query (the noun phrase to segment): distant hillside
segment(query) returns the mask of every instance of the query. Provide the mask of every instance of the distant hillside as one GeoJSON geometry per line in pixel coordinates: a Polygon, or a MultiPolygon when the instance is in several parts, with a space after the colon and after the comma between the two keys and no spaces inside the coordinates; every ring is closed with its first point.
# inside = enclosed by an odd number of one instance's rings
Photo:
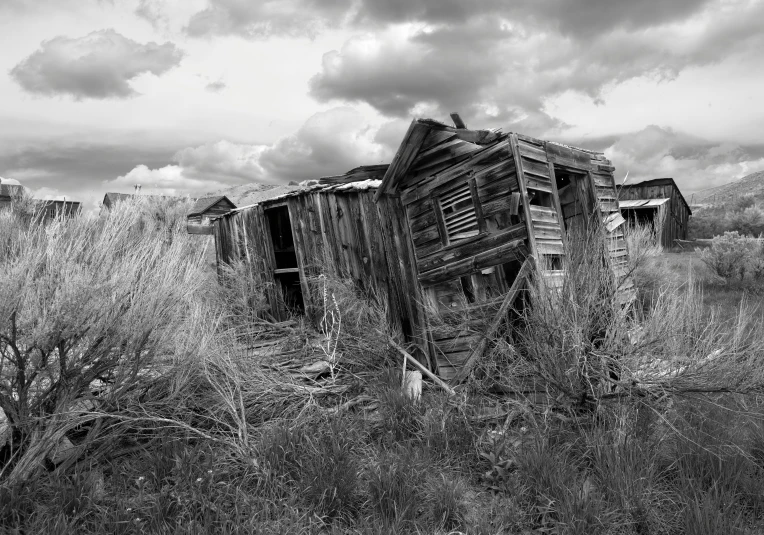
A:
{"type": "Polygon", "coordinates": [[[750,174],[738,180],[717,187],[706,189],[696,193],[692,196],[691,204],[723,204],[747,195],[752,195],[760,199],[764,199],[764,171],[759,171],[750,174]]]}

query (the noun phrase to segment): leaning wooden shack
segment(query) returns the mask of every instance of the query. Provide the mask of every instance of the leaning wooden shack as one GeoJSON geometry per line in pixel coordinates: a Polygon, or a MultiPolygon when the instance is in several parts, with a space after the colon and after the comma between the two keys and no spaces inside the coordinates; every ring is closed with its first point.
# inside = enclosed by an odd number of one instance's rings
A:
{"type": "Polygon", "coordinates": [[[526,257],[533,255],[544,280],[551,285],[560,285],[569,253],[565,229],[602,223],[608,235],[609,264],[619,279],[620,297],[625,303],[633,298],[633,288],[627,274],[628,255],[611,164],[602,154],[512,133],[451,127],[432,120],[414,119],[390,165],[359,168],[343,176],[325,179],[232,212],[214,221],[219,265],[242,259],[251,266],[271,292],[268,298],[274,318],[284,318],[290,307],[311,310],[309,278],[324,272],[351,277],[359,288],[371,289],[388,300],[388,320],[417,351],[417,357],[445,380],[458,376],[465,363],[472,360],[482,343],[482,333],[466,334],[459,324],[449,330],[436,320],[443,314],[470,316],[503,303],[517,281],[526,257]]]}

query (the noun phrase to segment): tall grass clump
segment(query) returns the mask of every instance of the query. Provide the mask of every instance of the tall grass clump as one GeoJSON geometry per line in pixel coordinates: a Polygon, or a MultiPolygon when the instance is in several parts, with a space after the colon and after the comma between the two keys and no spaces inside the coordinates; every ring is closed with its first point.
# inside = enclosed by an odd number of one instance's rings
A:
{"type": "MultiPolygon", "coordinates": [[[[170,209],[155,214],[152,207],[139,203],[120,203],[107,218],[80,217],[43,222],[21,218],[14,212],[1,214],[0,245],[0,405],[10,425],[10,441],[5,445],[2,477],[11,482],[27,479],[69,433],[96,420],[98,409],[118,404],[127,393],[181,356],[178,350],[190,348],[186,323],[196,306],[196,295],[202,284],[198,268],[202,254],[187,234],[177,231],[167,219],[170,209]]],[[[77,446],[82,452],[90,446],[87,440],[77,446]]]]}

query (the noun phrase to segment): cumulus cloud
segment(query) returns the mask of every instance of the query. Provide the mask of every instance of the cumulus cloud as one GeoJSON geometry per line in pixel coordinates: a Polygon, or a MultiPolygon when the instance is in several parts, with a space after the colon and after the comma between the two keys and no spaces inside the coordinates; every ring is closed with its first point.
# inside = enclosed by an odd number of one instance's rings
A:
{"type": "Polygon", "coordinates": [[[385,163],[389,162],[393,154],[376,140],[377,127],[368,123],[358,111],[347,106],[315,114],[294,134],[281,139],[264,151],[260,159],[261,164],[268,174],[283,181],[309,179],[329,175],[339,174],[359,165],[385,163]]]}
{"type": "Polygon", "coordinates": [[[69,95],[78,100],[88,98],[96,99],[125,98],[137,95],[129,82],[140,75],[148,73],[158,76],[165,73],[179,64],[184,53],[171,42],[160,44],[153,42],[142,44],[125,37],[112,29],[93,32],[79,39],[60,36],[43,42],[40,48],[10,70],[10,76],[28,92],[46,96],[69,95]]]}
{"type": "Polygon", "coordinates": [[[111,190],[122,191],[128,190],[136,184],[142,184],[143,191],[174,195],[199,195],[235,185],[254,182],[266,183],[275,181],[266,175],[259,163],[259,159],[265,147],[260,145],[237,144],[224,140],[181,149],[172,156],[170,164],[154,167],[143,164],[138,165],[123,175],[103,183],[104,187],[111,190]]]}
{"type": "Polygon", "coordinates": [[[544,112],[544,101],[570,91],[580,93],[600,102],[605,88],[639,77],[663,80],[674,78],[685,69],[745,55],[751,60],[764,44],[759,20],[764,19],[764,3],[747,1],[717,2],[694,0],[667,3],[650,0],[656,9],[647,9],[634,2],[569,1],[509,3],[487,2],[465,11],[465,7],[447,2],[437,6],[428,0],[410,3],[363,4],[358,16],[368,20],[401,22],[421,16],[421,24],[400,24],[381,31],[349,39],[340,49],[325,53],[320,70],[311,81],[311,94],[320,101],[366,102],[387,116],[405,117],[423,106],[441,116],[455,110],[484,124],[529,127],[528,134],[541,135],[564,126],[544,112]]]}
{"type": "MultiPolygon", "coordinates": [[[[337,108],[313,115],[296,133],[281,138],[271,145],[241,144],[223,140],[177,151],[172,158],[172,163],[152,168],[146,165],[137,165],[129,172],[105,183],[105,187],[120,190],[132,188],[134,184],[142,184],[144,190],[170,194],[201,194],[240,184],[257,183],[283,184],[293,180],[315,179],[324,176],[340,174],[360,165],[390,162],[396,147],[380,141],[381,125],[368,123],[359,112],[351,108],[337,108]]],[[[397,144],[402,138],[402,131],[397,144]]]]}
{"type": "Polygon", "coordinates": [[[205,88],[208,92],[218,93],[224,90],[227,86],[227,84],[221,80],[216,80],[218,81],[211,82],[206,85],[205,88]]]}
{"type": "Polygon", "coordinates": [[[337,25],[351,5],[351,0],[262,0],[253,2],[248,0],[210,0],[208,7],[192,16],[186,28],[187,33],[193,36],[236,35],[248,38],[263,38],[275,35],[284,35],[297,37],[314,35],[325,27],[337,25]]]}
{"type": "Polygon", "coordinates": [[[619,136],[604,151],[617,167],[617,175],[622,178],[628,170],[630,183],[653,178],[666,177],[673,177],[683,191],[690,193],[729,182],[755,171],[764,170],[764,145],[744,145],[714,142],[656,125],[651,125],[641,130],[619,136]]]}

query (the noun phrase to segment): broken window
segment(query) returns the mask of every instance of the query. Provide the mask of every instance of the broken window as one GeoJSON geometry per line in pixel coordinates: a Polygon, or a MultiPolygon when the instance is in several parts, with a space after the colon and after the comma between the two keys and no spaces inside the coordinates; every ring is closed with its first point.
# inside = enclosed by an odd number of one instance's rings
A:
{"type": "Polygon", "coordinates": [[[443,243],[447,245],[479,234],[483,225],[478,196],[473,180],[469,180],[439,196],[438,201],[439,208],[438,212],[441,220],[441,231],[443,243]]]}

